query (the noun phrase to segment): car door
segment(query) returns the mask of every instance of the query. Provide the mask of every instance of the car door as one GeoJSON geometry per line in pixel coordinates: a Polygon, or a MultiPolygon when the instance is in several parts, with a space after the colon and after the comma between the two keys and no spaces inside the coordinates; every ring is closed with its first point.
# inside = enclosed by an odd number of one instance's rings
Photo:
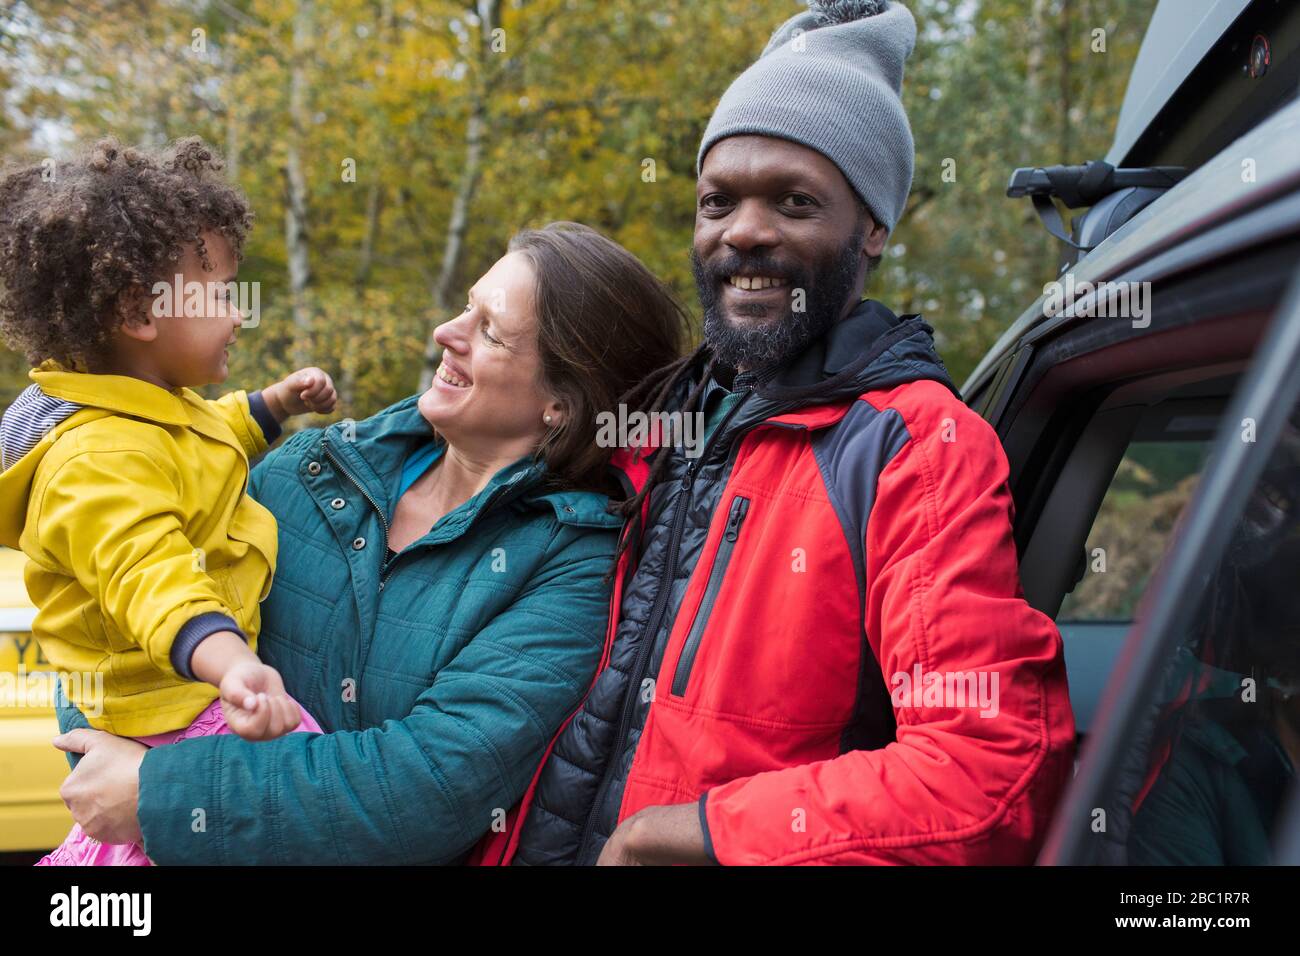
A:
{"type": "Polygon", "coordinates": [[[1219,423],[1279,304],[1300,251],[1300,243],[1291,243],[1254,256],[1248,272],[1232,261],[1209,262],[1153,283],[1151,323],[1143,328],[1111,317],[1033,326],[971,404],[996,428],[1008,457],[1022,582],[1028,603],[1056,620],[1063,639],[1076,725],[1083,744],[1142,597],[1166,551],[1174,528],[1202,475],[1219,423]]]}
{"type": "Polygon", "coordinates": [[[1221,414],[1208,457],[1184,508],[1180,509],[1166,551],[1144,592],[1092,722],[1074,781],[1063,799],[1039,862],[1050,864],[1266,864],[1285,860],[1300,844],[1295,778],[1300,748],[1300,374],[1300,276],[1300,272],[1274,315],[1254,360],[1221,414]]]}

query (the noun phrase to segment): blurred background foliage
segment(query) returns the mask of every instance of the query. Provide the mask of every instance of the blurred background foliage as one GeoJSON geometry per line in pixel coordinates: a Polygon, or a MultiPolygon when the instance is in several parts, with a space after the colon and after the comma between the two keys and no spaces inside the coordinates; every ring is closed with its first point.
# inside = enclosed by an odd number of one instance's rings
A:
{"type": "MultiPolygon", "coordinates": [[[[340,416],[364,417],[415,391],[428,379],[430,329],[460,311],[466,291],[501,255],[515,230],[565,218],[596,227],[637,255],[699,314],[688,258],[694,223],[694,159],[705,124],[726,85],[762,51],[771,30],[804,5],[793,0],[460,0],[0,0],[0,150],[9,163],[63,156],[103,135],[149,146],[197,133],[224,151],[230,175],[249,195],[257,216],[239,278],[261,282],[261,323],[241,336],[227,387],[257,388],[307,362],[329,369],[341,388],[340,416]]],[[[1013,167],[1101,159],[1110,144],[1124,89],[1155,0],[911,0],[920,35],[906,73],[905,100],[918,149],[912,199],[868,293],[900,312],[923,312],[937,331],[941,352],[958,383],[1056,271],[1057,249],[1026,203],[1006,199],[1005,184],[1013,167]]],[[[25,386],[27,364],[0,348],[0,409],[25,386]]]]}

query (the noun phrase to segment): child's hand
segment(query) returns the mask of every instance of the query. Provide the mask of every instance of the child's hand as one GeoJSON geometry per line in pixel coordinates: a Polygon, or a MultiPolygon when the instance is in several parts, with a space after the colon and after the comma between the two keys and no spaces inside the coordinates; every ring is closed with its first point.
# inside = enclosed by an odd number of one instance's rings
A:
{"type": "Polygon", "coordinates": [[[331,376],[319,368],[307,367],[291,374],[281,381],[263,390],[263,397],[272,413],[281,421],[290,416],[308,412],[329,413],[336,407],[337,395],[331,376]]]}
{"type": "Polygon", "coordinates": [[[245,740],[258,741],[270,740],[291,732],[301,721],[301,714],[295,702],[286,694],[281,677],[274,668],[255,660],[237,662],[227,672],[219,686],[223,712],[229,728],[245,740]]]}

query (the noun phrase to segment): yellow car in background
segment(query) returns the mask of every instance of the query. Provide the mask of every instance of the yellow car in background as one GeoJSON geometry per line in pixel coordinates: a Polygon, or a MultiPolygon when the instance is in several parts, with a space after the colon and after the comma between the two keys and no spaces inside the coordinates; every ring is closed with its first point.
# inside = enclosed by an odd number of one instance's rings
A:
{"type": "Polygon", "coordinates": [[[59,731],[49,693],[54,677],[30,633],[35,610],[28,598],[23,581],[23,569],[26,559],[22,553],[0,547],[0,852],[46,851],[60,844],[73,822],[57,791],[70,769],[65,755],[50,744],[59,731]]]}

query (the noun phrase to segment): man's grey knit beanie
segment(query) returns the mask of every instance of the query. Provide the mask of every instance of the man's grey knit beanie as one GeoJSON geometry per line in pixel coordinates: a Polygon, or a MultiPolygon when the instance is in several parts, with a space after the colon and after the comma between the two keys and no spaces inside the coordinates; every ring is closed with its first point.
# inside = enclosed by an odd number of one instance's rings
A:
{"type": "Polygon", "coordinates": [[[913,177],[914,143],[900,97],[904,62],[912,51],[917,31],[910,10],[895,0],[806,0],[810,9],[791,17],[774,32],[761,56],[734,81],[722,97],[706,129],[697,158],[696,176],[700,174],[707,151],[722,138],[742,134],[766,135],[790,140],[817,150],[836,164],[878,222],[893,230],[903,212],[913,177]]]}

